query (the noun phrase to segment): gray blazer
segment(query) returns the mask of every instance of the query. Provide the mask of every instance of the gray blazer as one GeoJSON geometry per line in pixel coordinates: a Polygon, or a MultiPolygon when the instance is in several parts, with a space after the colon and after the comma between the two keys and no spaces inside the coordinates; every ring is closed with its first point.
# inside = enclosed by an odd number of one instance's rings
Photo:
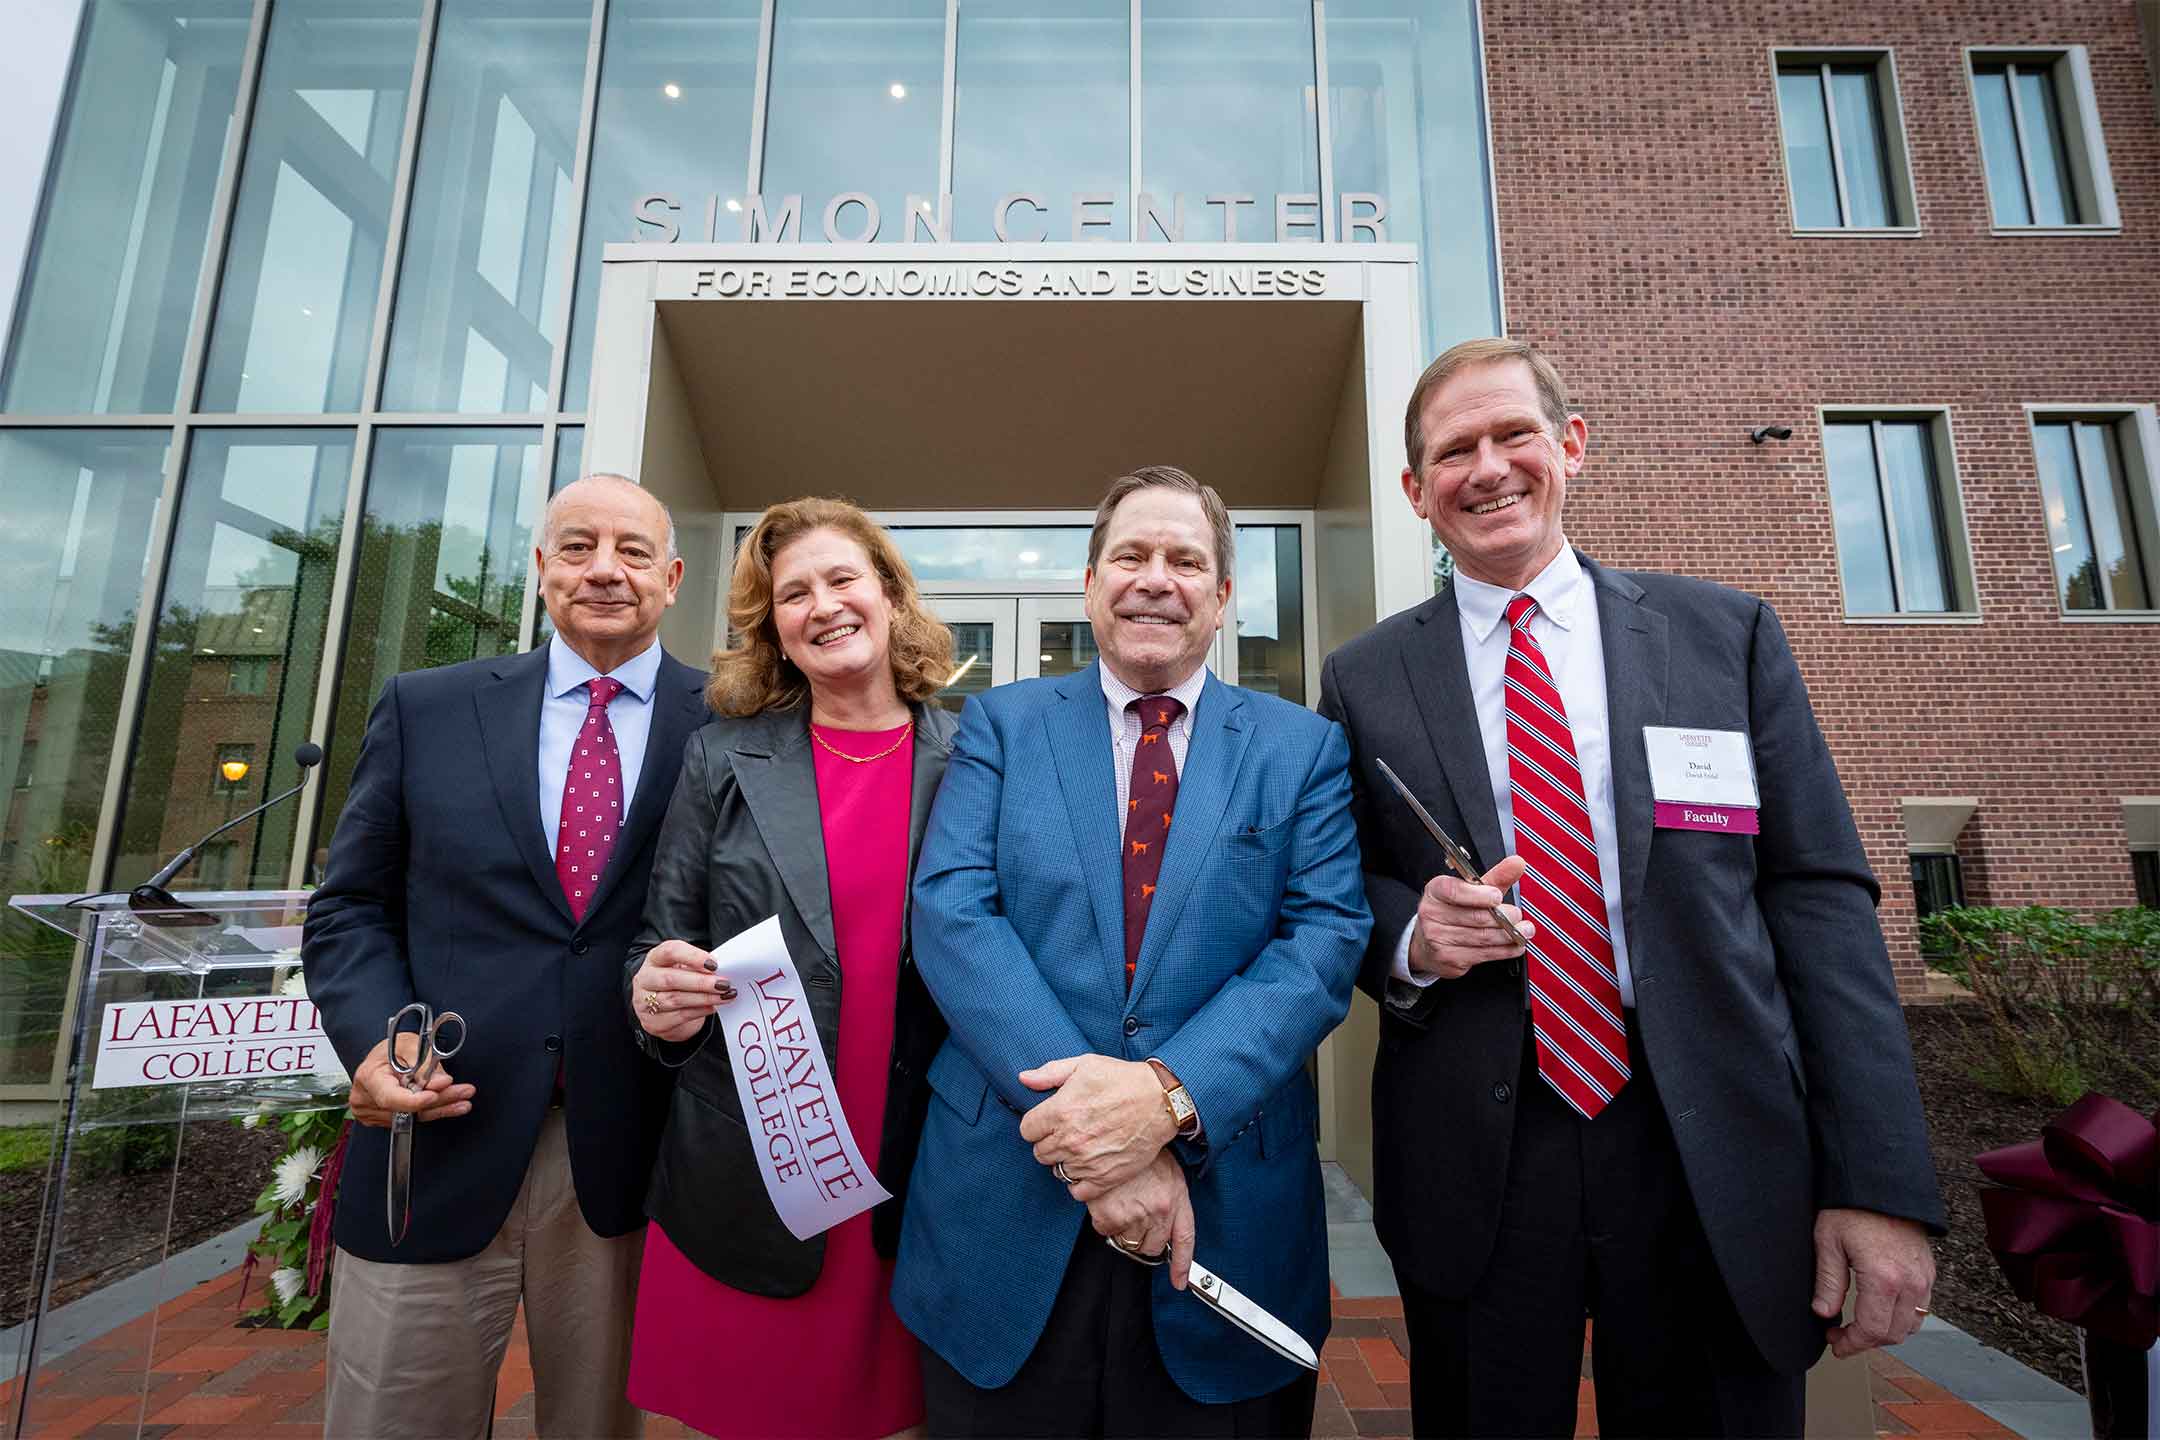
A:
{"type": "MultiPolygon", "coordinates": [[[[1583,557],[1601,620],[1625,927],[1643,1044],[1711,1251],[1752,1340],[1776,1369],[1800,1370],[1821,1353],[1821,1323],[1811,1314],[1813,1217],[1819,1208],[1857,1207],[1915,1219],[1939,1231],[1944,1222],[1902,1015],[1874,905],[1879,892],[1781,625],[1760,599],[1694,579],[1606,570],[1583,557]],[[1760,791],[1760,835],[1657,829],[1642,728],[1653,723],[1738,730],[1749,735],[1760,791]]],[[[1511,960],[1429,987],[1409,1012],[1385,1004],[1373,1086],[1377,1230],[1400,1275],[1441,1296],[1464,1296],[1488,1268],[1508,1174],[1526,1002],[1521,963],[1511,960]]],[[[1385,758],[1484,870],[1505,856],[1451,588],[1338,649],[1323,666],[1321,712],[1346,726],[1353,750],[1353,797],[1374,924],[1362,984],[1382,999],[1394,947],[1443,855],[1373,766],[1385,758]]]]}
{"type": "MultiPolygon", "coordinates": [[[[710,1276],[745,1292],[785,1298],[807,1292],[821,1271],[825,1240],[797,1241],[779,1220],[758,1173],[724,1044],[711,1043],[713,1024],[689,1042],[665,1043],[648,1036],[628,1009],[630,980],[652,946],[678,938],[708,949],[777,913],[830,1065],[834,1064],[842,997],[842,960],[837,952],[806,705],[743,719],[713,718],[688,740],[675,793],[658,838],[643,925],[629,951],[623,977],[624,1002],[636,1040],[654,1058],[677,1069],[677,1083],[647,1194],[646,1210],[679,1249],[710,1276]]],[[[881,1255],[896,1254],[900,1215],[929,1097],[926,1072],[946,1029],[915,968],[904,918],[895,1029],[877,1173],[892,1198],[872,1212],[872,1239],[881,1255]]],[[[917,704],[907,865],[910,877],[958,723],[949,711],[917,704]]]]}

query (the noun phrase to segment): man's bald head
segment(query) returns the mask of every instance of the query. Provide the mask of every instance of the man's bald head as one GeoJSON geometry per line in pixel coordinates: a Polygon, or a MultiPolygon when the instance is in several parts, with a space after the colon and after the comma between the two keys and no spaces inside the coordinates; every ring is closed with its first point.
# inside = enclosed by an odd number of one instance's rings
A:
{"type": "Polygon", "coordinates": [[[669,562],[678,559],[679,554],[671,512],[652,492],[625,476],[611,472],[593,472],[572,482],[550,498],[545,509],[540,544],[543,553],[552,550],[559,516],[568,508],[576,504],[578,495],[592,492],[586,488],[624,487],[648,501],[657,512],[663,539],[665,557],[669,562]]]}
{"type": "Polygon", "coordinates": [[[604,675],[644,650],[654,640],[663,611],[674,603],[683,568],[677,555],[671,516],[655,496],[624,476],[596,473],[564,487],[548,504],[536,553],[542,601],[559,637],[604,675]]]}

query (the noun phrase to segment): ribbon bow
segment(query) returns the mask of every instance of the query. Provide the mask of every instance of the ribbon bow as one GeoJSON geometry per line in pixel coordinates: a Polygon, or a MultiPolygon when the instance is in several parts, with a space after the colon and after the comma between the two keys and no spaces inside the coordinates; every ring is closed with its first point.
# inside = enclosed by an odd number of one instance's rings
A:
{"type": "Polygon", "coordinates": [[[2108,1096],[2088,1093],[2043,1129],[2041,1139],[1985,1152],[1974,1163],[1996,1186],[1981,1190],[1988,1243],[2015,1292],[2043,1312],[2138,1351],[2154,1346],[2160,1324],[2160,1114],[2149,1119],[2108,1096]]]}

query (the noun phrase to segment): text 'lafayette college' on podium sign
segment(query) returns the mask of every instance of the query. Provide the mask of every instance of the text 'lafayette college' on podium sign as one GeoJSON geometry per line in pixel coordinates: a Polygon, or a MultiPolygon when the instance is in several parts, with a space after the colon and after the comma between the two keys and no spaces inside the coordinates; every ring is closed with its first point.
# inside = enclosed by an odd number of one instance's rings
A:
{"type": "Polygon", "coordinates": [[[343,1073],[322,1027],[317,1006],[302,996],[253,997],[109,1003],[102,1014],[93,1089],[343,1073]]]}

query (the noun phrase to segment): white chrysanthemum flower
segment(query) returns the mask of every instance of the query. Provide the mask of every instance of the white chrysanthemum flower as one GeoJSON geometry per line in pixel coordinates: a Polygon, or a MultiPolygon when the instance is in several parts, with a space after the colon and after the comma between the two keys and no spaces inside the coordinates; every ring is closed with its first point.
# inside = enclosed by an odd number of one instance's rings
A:
{"type": "Polygon", "coordinates": [[[290,1206],[300,1203],[305,1197],[308,1185],[323,1161],[322,1152],[313,1146],[303,1146],[281,1158],[274,1167],[275,1190],[274,1198],[280,1206],[290,1206]]]}
{"type": "Polygon", "coordinates": [[[289,998],[307,998],[307,991],[304,971],[295,970],[284,983],[281,990],[282,995],[289,998]]]}
{"type": "Polygon", "coordinates": [[[301,1293],[306,1281],[306,1271],[293,1267],[285,1267],[275,1270],[270,1278],[270,1284],[280,1304],[288,1304],[301,1293]]]}
{"type": "Polygon", "coordinates": [[[261,1111],[249,1113],[241,1118],[242,1129],[252,1130],[258,1128],[262,1122],[263,1117],[261,1111]]]}

